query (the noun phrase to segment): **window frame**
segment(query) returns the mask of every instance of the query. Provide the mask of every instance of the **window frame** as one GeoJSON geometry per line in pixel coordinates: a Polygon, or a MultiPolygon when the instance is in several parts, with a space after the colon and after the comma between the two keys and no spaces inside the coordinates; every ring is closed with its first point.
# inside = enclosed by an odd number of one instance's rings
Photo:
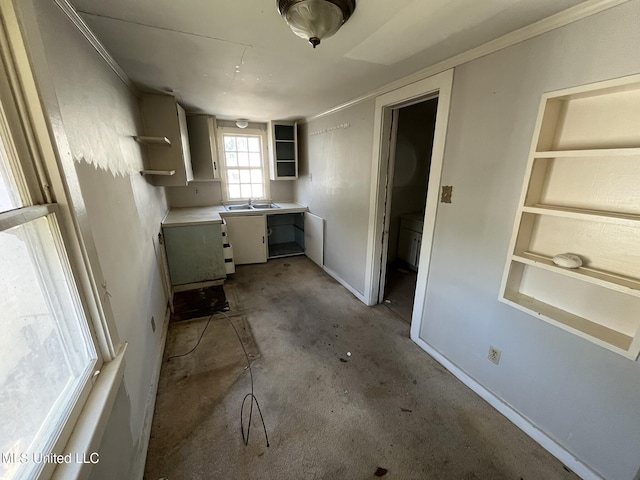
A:
{"type": "Polygon", "coordinates": [[[221,168],[222,197],[224,203],[235,203],[248,202],[250,198],[230,198],[227,172],[228,168],[226,162],[226,158],[224,144],[224,135],[241,136],[255,136],[260,137],[261,151],[261,166],[264,197],[252,197],[251,200],[270,201],[270,186],[269,167],[267,159],[267,150],[268,148],[266,127],[262,128],[251,127],[242,129],[230,126],[218,125],[217,140],[218,138],[218,155],[221,168]]]}

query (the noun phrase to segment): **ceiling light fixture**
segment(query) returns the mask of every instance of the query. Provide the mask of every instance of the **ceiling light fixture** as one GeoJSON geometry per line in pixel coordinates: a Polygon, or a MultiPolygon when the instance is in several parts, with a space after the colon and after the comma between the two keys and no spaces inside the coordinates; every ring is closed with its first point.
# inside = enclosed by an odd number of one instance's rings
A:
{"type": "Polygon", "coordinates": [[[243,129],[248,127],[249,123],[247,119],[238,119],[236,122],[236,126],[239,128],[243,129]]]}
{"type": "Polygon", "coordinates": [[[320,44],[321,40],[335,34],[339,29],[350,17],[355,10],[356,4],[355,0],[277,0],[278,10],[291,29],[296,35],[309,41],[313,48],[320,44]]]}

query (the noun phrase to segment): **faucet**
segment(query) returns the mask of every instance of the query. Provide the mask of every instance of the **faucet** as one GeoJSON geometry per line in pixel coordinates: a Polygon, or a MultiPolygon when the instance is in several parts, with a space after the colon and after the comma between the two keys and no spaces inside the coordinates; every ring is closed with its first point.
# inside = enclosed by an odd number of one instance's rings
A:
{"type": "Polygon", "coordinates": [[[253,206],[254,200],[251,198],[249,198],[248,203],[251,206],[253,206]]]}

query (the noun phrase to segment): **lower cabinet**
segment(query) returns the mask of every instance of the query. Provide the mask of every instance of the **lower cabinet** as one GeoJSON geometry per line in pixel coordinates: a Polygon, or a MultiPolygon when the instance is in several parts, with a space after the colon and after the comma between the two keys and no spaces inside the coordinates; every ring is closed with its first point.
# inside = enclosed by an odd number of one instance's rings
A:
{"type": "Polygon", "coordinates": [[[227,225],[227,230],[230,242],[233,249],[234,261],[235,265],[258,263],[263,263],[267,261],[266,228],[266,222],[265,215],[259,215],[226,216],[225,221],[227,225]]]}
{"type": "Polygon", "coordinates": [[[233,250],[233,258],[236,265],[240,264],[263,263],[270,259],[304,254],[321,267],[323,263],[323,238],[324,222],[322,218],[307,212],[289,212],[273,214],[225,216],[229,240],[233,250]]]}
{"type": "Polygon", "coordinates": [[[304,211],[297,213],[291,213],[267,215],[268,259],[303,254],[305,253],[304,211]]]}
{"type": "Polygon", "coordinates": [[[397,257],[414,270],[418,269],[422,236],[422,218],[418,218],[417,214],[401,215],[401,221],[398,242],[397,253],[397,257]]]}
{"type": "Polygon", "coordinates": [[[226,273],[223,249],[223,239],[220,224],[203,224],[201,225],[191,225],[163,227],[163,233],[171,282],[172,286],[226,279],[226,273]]]}

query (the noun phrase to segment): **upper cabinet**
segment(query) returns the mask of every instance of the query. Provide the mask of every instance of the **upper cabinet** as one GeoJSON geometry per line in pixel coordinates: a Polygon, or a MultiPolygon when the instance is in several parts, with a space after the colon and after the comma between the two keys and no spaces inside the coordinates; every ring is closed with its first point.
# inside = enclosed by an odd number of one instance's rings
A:
{"type": "Polygon", "coordinates": [[[296,122],[277,121],[269,122],[268,134],[270,166],[270,180],[295,180],[298,176],[297,126],[296,122]]]}
{"type": "Polygon", "coordinates": [[[631,359],[637,359],[640,348],[640,257],[637,250],[640,243],[640,91],[640,76],[633,76],[543,95],[504,275],[501,299],[515,307],[631,359]],[[566,268],[557,256],[566,253],[578,256],[583,265],[566,268]]]}
{"type": "Polygon", "coordinates": [[[140,101],[145,135],[135,138],[141,143],[146,144],[149,167],[143,172],[152,184],[159,186],[184,186],[193,179],[185,110],[180,106],[172,96],[152,94],[144,94],[140,101]]]}
{"type": "Polygon", "coordinates": [[[220,170],[218,164],[218,152],[216,130],[216,117],[208,115],[193,115],[187,117],[187,121],[191,154],[191,159],[193,171],[193,180],[198,181],[211,181],[220,179],[220,170]]]}

